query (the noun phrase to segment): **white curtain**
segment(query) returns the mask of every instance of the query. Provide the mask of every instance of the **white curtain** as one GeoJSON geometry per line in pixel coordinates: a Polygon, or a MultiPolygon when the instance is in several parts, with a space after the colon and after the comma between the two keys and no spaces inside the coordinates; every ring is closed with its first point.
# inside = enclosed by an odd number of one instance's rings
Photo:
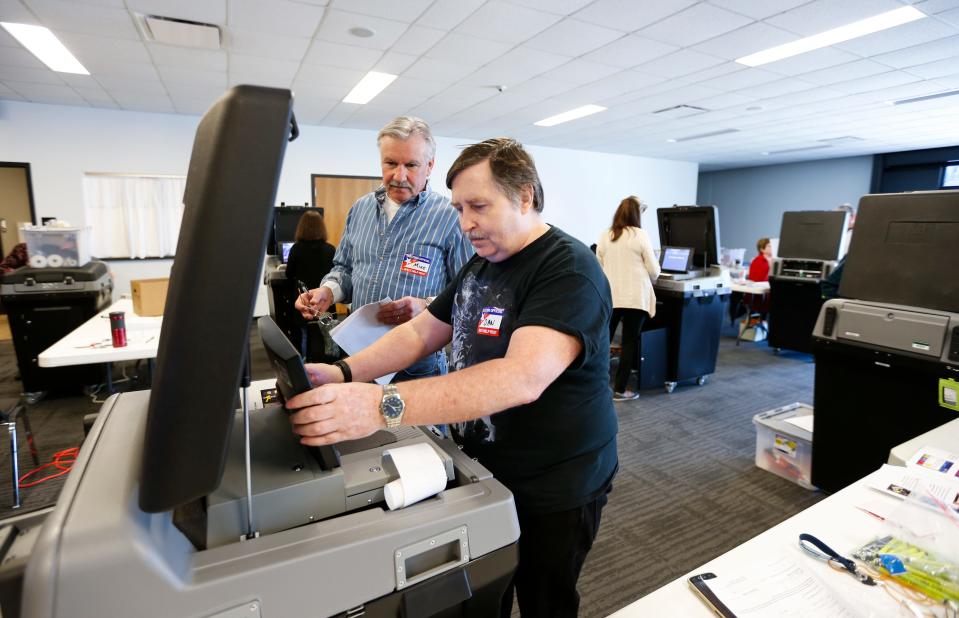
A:
{"type": "Polygon", "coordinates": [[[171,177],[84,175],[84,197],[86,221],[92,226],[91,241],[91,252],[94,257],[127,257],[131,258],[164,257],[174,256],[183,212],[183,198],[186,181],[185,177],[171,177]]]}

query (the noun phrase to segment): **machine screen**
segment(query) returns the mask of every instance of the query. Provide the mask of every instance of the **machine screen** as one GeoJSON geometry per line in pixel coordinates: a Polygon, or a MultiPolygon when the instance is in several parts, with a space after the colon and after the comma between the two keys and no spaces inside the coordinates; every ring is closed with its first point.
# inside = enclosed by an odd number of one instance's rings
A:
{"type": "Polygon", "coordinates": [[[683,273],[688,272],[692,249],[687,247],[663,247],[662,252],[662,261],[661,265],[663,270],[669,272],[683,273]]]}

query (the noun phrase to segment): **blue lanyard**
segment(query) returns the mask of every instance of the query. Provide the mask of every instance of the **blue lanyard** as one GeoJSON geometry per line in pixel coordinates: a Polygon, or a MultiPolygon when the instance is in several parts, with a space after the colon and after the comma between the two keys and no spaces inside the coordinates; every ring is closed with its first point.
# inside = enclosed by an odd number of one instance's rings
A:
{"type": "Polygon", "coordinates": [[[802,549],[809,554],[818,559],[835,562],[840,565],[847,571],[865,585],[873,586],[877,585],[876,581],[868,575],[859,571],[853,560],[842,556],[816,537],[810,534],[804,533],[799,535],[799,544],[802,549]],[[807,543],[814,545],[817,549],[810,548],[807,543]]]}

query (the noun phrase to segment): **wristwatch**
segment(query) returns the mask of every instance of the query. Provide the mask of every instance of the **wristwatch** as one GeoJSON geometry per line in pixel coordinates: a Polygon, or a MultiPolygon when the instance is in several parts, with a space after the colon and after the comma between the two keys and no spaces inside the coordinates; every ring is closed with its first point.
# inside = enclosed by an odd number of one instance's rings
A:
{"type": "Polygon", "coordinates": [[[388,428],[392,429],[400,426],[405,407],[405,403],[401,397],[395,384],[388,384],[383,387],[383,396],[380,405],[380,411],[386,422],[388,428]]]}

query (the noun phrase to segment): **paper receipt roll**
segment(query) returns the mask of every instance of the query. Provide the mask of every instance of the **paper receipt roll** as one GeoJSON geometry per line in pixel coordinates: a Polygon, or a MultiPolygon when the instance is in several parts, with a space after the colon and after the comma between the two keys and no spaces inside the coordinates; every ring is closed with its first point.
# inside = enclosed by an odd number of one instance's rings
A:
{"type": "Polygon", "coordinates": [[[432,496],[444,490],[447,482],[446,470],[443,462],[432,446],[426,443],[417,444],[386,450],[383,453],[383,463],[385,469],[398,475],[398,479],[384,485],[384,497],[390,510],[406,507],[428,497],[432,496]]]}

